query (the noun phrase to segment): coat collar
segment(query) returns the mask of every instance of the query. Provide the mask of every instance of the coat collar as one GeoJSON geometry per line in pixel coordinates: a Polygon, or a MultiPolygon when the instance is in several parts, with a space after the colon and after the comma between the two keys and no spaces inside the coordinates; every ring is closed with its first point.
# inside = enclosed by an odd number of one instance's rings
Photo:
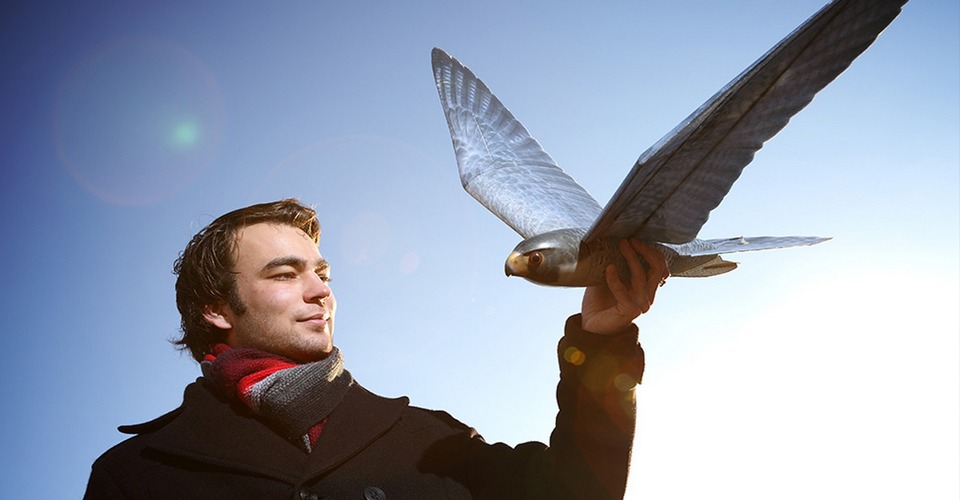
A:
{"type": "Polygon", "coordinates": [[[389,399],[374,395],[354,382],[339,405],[329,417],[312,454],[308,455],[241,409],[217,397],[200,380],[187,386],[181,408],[161,418],[165,422],[156,421],[127,429],[142,432],[163,425],[146,436],[148,447],[160,452],[222,467],[270,476],[294,484],[325,473],[350,458],[392,427],[408,406],[408,398],[389,399]]]}

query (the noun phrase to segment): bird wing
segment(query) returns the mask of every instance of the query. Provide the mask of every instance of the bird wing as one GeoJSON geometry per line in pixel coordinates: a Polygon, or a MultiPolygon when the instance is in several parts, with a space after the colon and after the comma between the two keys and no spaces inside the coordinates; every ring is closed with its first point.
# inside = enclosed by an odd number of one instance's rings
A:
{"type": "Polygon", "coordinates": [[[791,117],[807,105],[819,91],[846,69],[899,13],[906,0],[836,0],[823,8],[748,68],[642,155],[585,236],[586,241],[607,237],[637,237],[644,240],[680,244],[693,240],[707,219],[710,211],[717,207],[743,169],[765,142],[785,127],[791,117]]]}
{"type": "Polygon", "coordinates": [[[800,236],[788,236],[776,237],[763,236],[747,238],[742,237],[706,240],[697,239],[680,245],[665,244],[679,255],[689,257],[716,255],[740,252],[814,245],[830,240],[832,238],[822,237],[800,236]]]}
{"type": "Polygon", "coordinates": [[[440,49],[434,48],[432,54],[433,71],[442,106],[449,128],[464,189],[488,209],[525,238],[557,229],[590,227],[602,210],[596,200],[559,167],[551,157],[492,93],[469,69],[440,49]]]}

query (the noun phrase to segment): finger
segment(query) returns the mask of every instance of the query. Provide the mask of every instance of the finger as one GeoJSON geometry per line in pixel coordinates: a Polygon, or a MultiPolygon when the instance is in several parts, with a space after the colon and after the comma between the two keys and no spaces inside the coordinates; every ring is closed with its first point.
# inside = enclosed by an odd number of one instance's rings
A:
{"type": "Polygon", "coordinates": [[[669,273],[665,258],[659,250],[652,246],[641,242],[633,238],[630,243],[634,250],[640,254],[644,260],[650,264],[650,268],[647,273],[645,285],[649,302],[646,304],[647,310],[651,306],[655,299],[656,293],[659,287],[663,285],[669,273]]]}
{"type": "Polygon", "coordinates": [[[642,260],[633,247],[632,240],[625,240],[619,241],[619,250],[625,261],[631,273],[631,286],[635,288],[644,286],[647,278],[647,271],[648,267],[642,260]]]}
{"type": "Polygon", "coordinates": [[[659,282],[666,279],[669,275],[669,270],[664,256],[662,252],[653,246],[643,243],[635,239],[630,239],[631,245],[636,252],[641,255],[644,260],[649,264],[648,275],[651,281],[655,280],[659,282]]]}
{"type": "Polygon", "coordinates": [[[616,267],[612,264],[607,267],[605,271],[607,286],[617,304],[618,311],[625,317],[635,317],[638,313],[645,312],[642,307],[644,300],[637,300],[633,291],[629,290],[619,277],[616,267]]]}
{"type": "Polygon", "coordinates": [[[628,262],[638,262],[642,267],[643,273],[639,273],[637,266],[630,269],[634,272],[633,279],[634,299],[642,313],[646,313],[653,304],[656,292],[663,279],[662,275],[666,267],[663,255],[658,249],[635,238],[630,238],[628,242],[630,252],[625,255],[632,255],[633,259],[627,258],[628,262]]]}

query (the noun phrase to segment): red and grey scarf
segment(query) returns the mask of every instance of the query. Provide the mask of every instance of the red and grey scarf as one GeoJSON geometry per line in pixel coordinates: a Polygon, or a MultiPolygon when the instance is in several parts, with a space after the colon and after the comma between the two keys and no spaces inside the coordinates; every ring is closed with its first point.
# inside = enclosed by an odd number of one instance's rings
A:
{"type": "Polygon", "coordinates": [[[328,416],[342,399],[353,380],[349,372],[343,369],[343,357],[336,347],[327,358],[316,362],[300,364],[286,358],[253,348],[232,348],[224,344],[217,344],[201,363],[204,376],[212,386],[231,399],[240,402],[273,429],[308,453],[312,451],[328,416]]]}

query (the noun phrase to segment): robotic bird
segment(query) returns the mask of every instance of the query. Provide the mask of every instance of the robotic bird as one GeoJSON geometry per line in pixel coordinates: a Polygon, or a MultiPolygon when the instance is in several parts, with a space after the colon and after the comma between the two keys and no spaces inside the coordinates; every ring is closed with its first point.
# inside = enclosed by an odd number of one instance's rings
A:
{"type": "Polygon", "coordinates": [[[436,47],[432,53],[433,72],[458,163],[461,181],[466,191],[524,238],[507,258],[506,275],[516,275],[545,286],[587,286],[604,283],[604,269],[613,262],[623,278],[630,275],[615,242],[633,237],[653,244],[665,255],[672,276],[709,277],[735,269],[736,263],[722,260],[720,254],[816,244],[829,238],[789,236],[702,240],[695,238],[711,212],[717,206],[761,146],[785,127],[791,117],[812,101],[814,95],[844,71],[896,17],[907,0],[834,0],[805,22],[641,155],[610,201],[603,208],[550,157],[482,81],[458,61],[436,47]]]}

